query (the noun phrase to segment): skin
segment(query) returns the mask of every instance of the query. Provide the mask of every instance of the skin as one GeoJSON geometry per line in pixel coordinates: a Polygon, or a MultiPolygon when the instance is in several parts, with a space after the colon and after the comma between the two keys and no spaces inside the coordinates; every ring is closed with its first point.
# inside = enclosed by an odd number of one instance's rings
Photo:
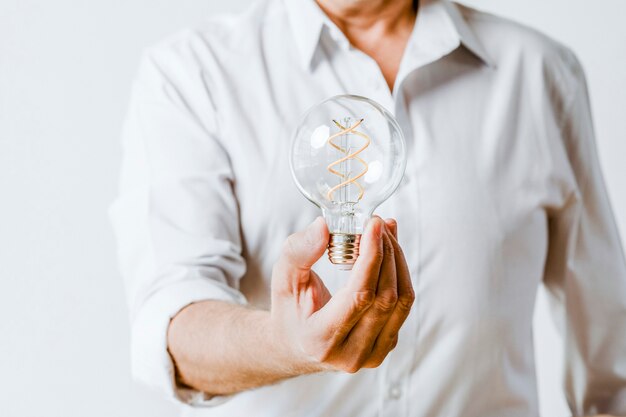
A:
{"type": "Polygon", "coordinates": [[[413,29],[418,9],[412,0],[318,0],[319,6],[345,35],[353,46],[374,59],[380,68],[388,87],[392,91],[404,51],[413,29]]]}

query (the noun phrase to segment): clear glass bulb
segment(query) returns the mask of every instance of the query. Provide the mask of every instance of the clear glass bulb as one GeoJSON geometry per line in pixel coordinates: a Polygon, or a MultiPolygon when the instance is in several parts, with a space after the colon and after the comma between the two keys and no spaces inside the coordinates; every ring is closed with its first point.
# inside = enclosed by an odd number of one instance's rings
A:
{"type": "Polygon", "coordinates": [[[340,95],[326,99],[306,112],[296,129],[291,146],[291,168],[294,180],[303,195],[321,209],[330,231],[329,254],[331,262],[350,269],[358,256],[359,241],[366,223],[376,208],[393,194],[404,174],[406,163],[405,141],[401,129],[393,116],[379,104],[368,98],[352,95],[340,95]]]}

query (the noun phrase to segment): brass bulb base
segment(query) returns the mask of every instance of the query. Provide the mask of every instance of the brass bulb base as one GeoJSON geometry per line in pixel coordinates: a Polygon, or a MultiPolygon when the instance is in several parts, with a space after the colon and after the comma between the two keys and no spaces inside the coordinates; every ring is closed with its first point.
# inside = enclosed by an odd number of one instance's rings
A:
{"type": "Polygon", "coordinates": [[[359,247],[361,234],[331,233],[328,248],[328,255],[331,263],[338,265],[344,269],[349,270],[355,262],[359,255],[359,247]]]}

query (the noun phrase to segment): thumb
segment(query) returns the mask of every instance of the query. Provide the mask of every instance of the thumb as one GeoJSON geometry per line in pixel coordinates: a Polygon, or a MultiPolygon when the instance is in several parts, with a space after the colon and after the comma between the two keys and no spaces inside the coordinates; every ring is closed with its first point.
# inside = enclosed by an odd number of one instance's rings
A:
{"type": "Polygon", "coordinates": [[[308,280],[308,273],[313,265],[324,253],[327,247],[329,236],[326,224],[322,217],[319,217],[305,229],[289,236],[284,243],[280,257],[277,263],[275,272],[282,276],[282,281],[288,281],[291,288],[304,280],[308,280]]]}

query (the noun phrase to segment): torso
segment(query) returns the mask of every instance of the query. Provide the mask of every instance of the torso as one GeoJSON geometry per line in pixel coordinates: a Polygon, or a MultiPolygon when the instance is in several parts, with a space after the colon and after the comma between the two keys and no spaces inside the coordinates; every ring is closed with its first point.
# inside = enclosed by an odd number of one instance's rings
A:
{"type": "MultiPolygon", "coordinates": [[[[317,415],[372,415],[378,406],[378,384],[399,383],[404,393],[401,401],[385,402],[389,415],[433,416],[534,415],[537,411],[531,332],[532,313],[537,286],[541,282],[548,239],[546,201],[558,202],[550,158],[563,158],[559,151],[557,117],[544,93],[562,88],[544,75],[562,65],[553,46],[531,32],[480,15],[470,23],[497,65],[491,68],[462,46],[398,75],[403,47],[388,48],[382,43],[373,51],[342,51],[323,39],[313,69],[301,68],[298,52],[284,34],[290,30],[278,1],[271,3],[264,19],[254,36],[216,36],[198,32],[194,43],[208,46],[211,65],[210,87],[219,112],[222,142],[232,161],[247,271],[239,286],[253,306],[268,308],[271,270],[285,236],[305,227],[319,212],[301,196],[291,180],[288,159],[290,137],[301,115],[311,106],[330,96],[347,93],[367,96],[379,102],[397,117],[407,139],[409,158],[405,179],[396,193],[377,213],[398,218],[400,241],[404,249],[418,296],[413,312],[401,332],[399,344],[383,368],[350,375],[328,374],[299,378],[246,393],[215,409],[215,416],[238,415],[317,415]],[[269,399],[279,399],[266,414],[257,405],[269,399]],[[510,42],[488,36],[495,24],[510,42]],[[462,375],[472,375],[473,384],[461,384],[462,375]],[[498,383],[506,389],[490,389],[498,383]],[[514,362],[508,369],[499,364],[514,362]],[[543,103],[538,110],[531,103],[543,103]],[[295,395],[283,395],[285,388],[295,395]]],[[[347,277],[335,271],[323,257],[314,267],[332,291],[347,277]]],[[[251,22],[243,20],[239,26],[229,26],[227,33],[236,33],[251,22]]],[[[416,63],[427,53],[413,49],[416,63]]]]}

